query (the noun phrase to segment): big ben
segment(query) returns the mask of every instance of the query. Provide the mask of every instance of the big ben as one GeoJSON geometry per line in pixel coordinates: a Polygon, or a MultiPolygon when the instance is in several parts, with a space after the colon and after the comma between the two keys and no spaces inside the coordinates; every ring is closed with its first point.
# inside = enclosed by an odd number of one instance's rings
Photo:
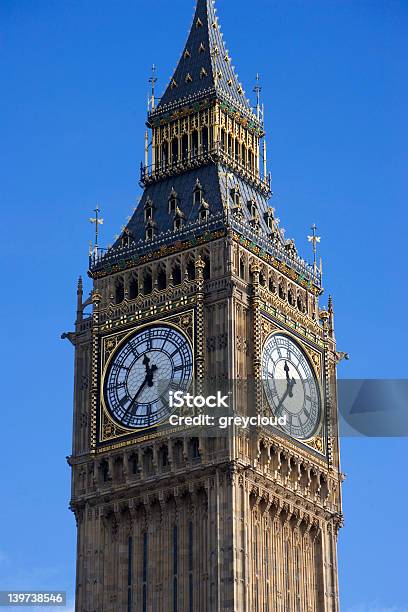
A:
{"type": "MultiPolygon", "coordinates": [[[[75,368],[71,506],[77,522],[76,611],[87,612],[338,612],[337,536],[342,523],[336,384],[336,367],[339,357],[335,344],[333,302],[321,307],[322,271],[299,256],[294,240],[286,240],[270,203],[272,192],[267,167],[263,115],[259,100],[255,109],[248,102],[225,45],[213,0],[198,0],[191,28],[175,72],[161,98],[155,98],[155,77],[148,111],[144,161],[139,178],[144,191],[138,206],[114,245],[104,250],[96,244],[91,253],[88,273],[94,285],[89,298],[84,300],[81,280],[78,284],[76,330],[69,336],[75,347],[75,368]],[[222,431],[185,425],[171,426],[169,395],[173,390],[207,393],[230,386],[229,396],[234,413],[276,417],[272,426],[260,419],[250,428],[233,423],[222,431]]],[[[318,239],[314,227],[310,239],[315,248],[318,239]]]]}

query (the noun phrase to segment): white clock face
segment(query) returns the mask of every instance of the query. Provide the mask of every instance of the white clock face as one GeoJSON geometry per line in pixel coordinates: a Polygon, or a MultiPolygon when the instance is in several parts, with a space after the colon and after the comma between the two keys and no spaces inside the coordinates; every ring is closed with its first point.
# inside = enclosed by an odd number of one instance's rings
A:
{"type": "Polygon", "coordinates": [[[105,376],[104,397],[105,403],[112,417],[127,428],[140,429],[156,425],[170,414],[169,407],[169,390],[185,390],[189,387],[193,373],[193,360],[191,346],[184,334],[170,326],[164,324],[147,326],[129,338],[121,345],[110,362],[105,376]]]}
{"type": "Polygon", "coordinates": [[[262,364],[262,375],[266,397],[275,417],[285,417],[285,423],[282,427],[289,435],[300,440],[305,440],[311,438],[317,430],[321,416],[321,404],[319,387],[315,375],[308,359],[302,349],[288,336],[284,334],[273,334],[267,340],[264,346],[262,364]]]}

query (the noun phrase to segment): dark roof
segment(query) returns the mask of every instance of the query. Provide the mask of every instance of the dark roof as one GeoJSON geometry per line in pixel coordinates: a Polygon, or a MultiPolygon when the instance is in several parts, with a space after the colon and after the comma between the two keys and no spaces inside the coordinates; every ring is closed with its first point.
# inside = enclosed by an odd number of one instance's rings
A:
{"type": "Polygon", "coordinates": [[[189,99],[193,99],[214,94],[227,100],[255,118],[249,103],[232,65],[230,56],[223,40],[213,0],[197,0],[196,10],[188,39],[172,78],[158,106],[152,114],[156,114],[180,103],[186,103],[189,99]]]}
{"type": "Polygon", "coordinates": [[[248,221],[250,217],[248,203],[251,199],[256,203],[260,218],[261,227],[265,232],[269,232],[262,215],[269,207],[267,198],[238,176],[234,175],[220,164],[210,164],[152,184],[146,187],[140,202],[132,217],[127,225],[127,229],[134,241],[145,240],[145,223],[144,216],[146,203],[150,200],[153,206],[153,215],[156,236],[173,230],[174,214],[169,213],[169,199],[173,191],[177,193],[177,205],[184,215],[185,224],[193,223],[199,219],[199,207],[193,200],[194,190],[198,182],[202,189],[203,198],[207,204],[210,217],[223,211],[227,191],[226,186],[226,170],[229,174],[228,187],[229,206],[233,207],[233,200],[231,192],[234,188],[238,189],[241,198],[243,215],[248,221]]]}

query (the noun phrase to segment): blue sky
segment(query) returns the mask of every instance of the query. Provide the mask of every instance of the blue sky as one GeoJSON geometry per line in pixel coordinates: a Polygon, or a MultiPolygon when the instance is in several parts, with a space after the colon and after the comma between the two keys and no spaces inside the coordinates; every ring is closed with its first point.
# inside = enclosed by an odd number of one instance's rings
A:
{"type": "MultiPolygon", "coordinates": [[[[58,339],[61,332],[72,329],[77,275],[86,273],[88,243],[93,234],[88,219],[98,199],[105,219],[102,241],[111,242],[139,199],[138,172],[142,157],[147,80],[151,63],[157,64],[160,89],[165,86],[181,52],[193,12],[193,0],[158,0],[154,6],[132,0],[41,0],[2,0],[0,7],[0,187],[2,251],[5,256],[2,287],[2,406],[3,442],[1,452],[2,493],[2,529],[0,541],[0,588],[67,589],[72,600],[75,564],[75,524],[68,508],[70,477],[65,458],[70,452],[72,396],[72,348],[58,339]]],[[[268,135],[269,165],[273,175],[274,204],[288,237],[294,237],[303,256],[311,252],[306,238],[313,221],[319,226],[326,289],[334,294],[338,348],[350,352],[352,360],[341,365],[340,376],[407,378],[405,307],[408,300],[405,279],[407,210],[407,125],[408,3],[396,0],[251,0],[217,1],[222,26],[234,63],[249,96],[256,72],[261,73],[268,135]]],[[[407,439],[354,439],[342,440],[342,464],[347,476],[343,491],[346,525],[339,539],[342,610],[349,612],[407,612],[406,563],[407,528],[403,516],[408,499],[405,471],[407,439]]]]}

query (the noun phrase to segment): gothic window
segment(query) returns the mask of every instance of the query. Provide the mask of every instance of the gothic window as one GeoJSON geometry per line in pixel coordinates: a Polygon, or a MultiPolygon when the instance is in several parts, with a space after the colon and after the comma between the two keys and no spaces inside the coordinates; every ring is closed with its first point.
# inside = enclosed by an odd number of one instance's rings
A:
{"type": "Polygon", "coordinates": [[[224,150],[225,150],[225,148],[226,134],[224,129],[222,129],[221,132],[221,149],[224,150]]]}
{"type": "Polygon", "coordinates": [[[202,208],[200,211],[199,216],[199,220],[203,222],[208,220],[209,212],[210,211],[206,208],[202,208]]]}
{"type": "Polygon", "coordinates": [[[130,279],[129,286],[129,299],[132,300],[136,299],[136,298],[138,294],[138,280],[136,276],[132,276],[130,279]]]}
{"type": "Polygon", "coordinates": [[[228,134],[228,153],[232,158],[233,150],[233,139],[231,135],[232,134],[228,134]]]}
{"type": "Polygon", "coordinates": [[[286,292],[284,287],[282,283],[280,283],[279,286],[279,297],[284,300],[286,299],[286,292]]]}
{"type": "Polygon", "coordinates": [[[168,453],[168,449],[167,446],[162,446],[159,450],[159,464],[161,468],[167,468],[169,465],[168,453]]]}
{"type": "Polygon", "coordinates": [[[151,475],[153,472],[153,452],[151,448],[147,448],[143,456],[143,470],[146,475],[151,475]]]}
{"type": "Polygon", "coordinates": [[[237,187],[236,187],[231,190],[231,197],[232,195],[234,209],[237,209],[241,207],[241,198],[239,190],[237,187]]]}
{"type": "Polygon", "coordinates": [[[180,215],[180,217],[176,217],[173,222],[173,229],[174,231],[178,231],[182,229],[183,225],[183,219],[180,215]]]}
{"type": "Polygon", "coordinates": [[[101,481],[106,484],[109,480],[109,464],[107,460],[103,460],[100,464],[99,469],[100,467],[101,481]]]}
{"type": "Polygon", "coordinates": [[[193,193],[193,201],[195,205],[201,205],[202,199],[202,188],[198,180],[198,178],[193,193]]]}
{"type": "Polygon", "coordinates": [[[239,265],[239,275],[241,279],[245,280],[246,276],[246,272],[245,265],[244,261],[240,258],[239,265]]]}
{"type": "Polygon", "coordinates": [[[115,304],[119,304],[123,302],[125,296],[124,291],[124,283],[123,278],[118,278],[115,283],[115,304]]]}
{"type": "Polygon", "coordinates": [[[144,214],[145,222],[146,222],[153,219],[153,203],[152,201],[149,197],[146,201],[144,208],[144,214]]]}
{"type": "Polygon", "coordinates": [[[173,450],[173,454],[174,460],[176,465],[179,466],[182,464],[183,454],[183,444],[179,439],[174,445],[173,450]]]}
{"type": "Polygon", "coordinates": [[[291,287],[290,287],[288,291],[288,301],[291,306],[295,306],[295,299],[293,291],[291,287]]]}
{"type": "Polygon", "coordinates": [[[168,202],[168,210],[169,214],[173,214],[176,212],[178,197],[177,199],[177,194],[174,189],[172,189],[168,202]]]}
{"type": "Polygon", "coordinates": [[[245,145],[242,145],[242,164],[245,165],[246,165],[246,149],[245,145]]]}
{"type": "Polygon", "coordinates": [[[186,270],[187,272],[188,280],[195,280],[195,264],[193,260],[190,260],[187,265],[186,270]]]}
{"type": "Polygon", "coordinates": [[[123,248],[128,247],[130,243],[130,239],[129,232],[128,230],[125,230],[122,236],[121,241],[121,245],[123,248]]]}
{"type": "Polygon", "coordinates": [[[266,280],[265,276],[261,271],[260,276],[260,285],[263,287],[267,286],[266,285],[266,280]]]}
{"type": "Polygon", "coordinates": [[[149,295],[152,291],[152,274],[149,272],[145,272],[143,279],[143,291],[144,295],[149,295]]]}
{"type": "Polygon", "coordinates": [[[192,155],[193,157],[197,155],[198,153],[198,133],[196,130],[192,132],[192,137],[191,135],[192,141],[192,155]]]}
{"type": "Polygon", "coordinates": [[[129,463],[131,468],[131,472],[134,476],[135,475],[138,473],[138,455],[136,454],[132,454],[129,459],[129,463]]]}
{"type": "Polygon", "coordinates": [[[196,437],[190,439],[190,458],[193,460],[197,460],[200,458],[199,445],[199,439],[196,437]]]}
{"type": "Polygon", "coordinates": [[[188,157],[189,146],[188,135],[186,134],[185,133],[182,137],[182,156],[183,160],[186,160],[188,157]]]}
{"type": "Polygon", "coordinates": [[[148,240],[153,240],[154,238],[154,228],[152,227],[147,227],[146,230],[145,235],[145,239],[148,240]]]}
{"type": "Polygon", "coordinates": [[[276,285],[272,276],[269,280],[269,290],[271,293],[275,293],[276,291],[276,285]]]}
{"type": "Polygon", "coordinates": [[[265,213],[265,220],[269,230],[274,231],[274,216],[273,211],[274,210],[270,209],[265,213]]]}
{"type": "Polygon", "coordinates": [[[169,148],[168,143],[166,140],[162,145],[162,164],[164,168],[167,166],[168,162],[168,158],[169,148]]]}
{"type": "Polygon", "coordinates": [[[208,256],[204,256],[203,259],[205,265],[204,267],[203,274],[204,280],[209,280],[210,278],[210,260],[208,256]]]}
{"type": "Polygon", "coordinates": [[[239,142],[236,138],[235,143],[235,159],[236,161],[240,161],[239,151],[240,147],[239,142]]]}
{"type": "Polygon", "coordinates": [[[171,146],[172,152],[172,163],[174,164],[178,162],[178,138],[173,138],[171,146]]]}
{"type": "Polygon", "coordinates": [[[208,151],[209,137],[209,132],[208,127],[203,127],[202,130],[202,149],[204,153],[207,153],[208,151]]]}
{"type": "Polygon", "coordinates": [[[181,284],[181,266],[176,264],[173,268],[172,270],[173,282],[174,285],[178,285],[181,284]]]}
{"type": "Polygon", "coordinates": [[[253,219],[256,217],[257,213],[257,208],[256,204],[254,200],[249,200],[248,203],[248,208],[250,215],[251,219],[253,219]]]}
{"type": "Polygon", "coordinates": [[[160,269],[157,275],[157,285],[159,290],[165,290],[167,286],[167,280],[166,273],[164,269],[160,269]]]}

